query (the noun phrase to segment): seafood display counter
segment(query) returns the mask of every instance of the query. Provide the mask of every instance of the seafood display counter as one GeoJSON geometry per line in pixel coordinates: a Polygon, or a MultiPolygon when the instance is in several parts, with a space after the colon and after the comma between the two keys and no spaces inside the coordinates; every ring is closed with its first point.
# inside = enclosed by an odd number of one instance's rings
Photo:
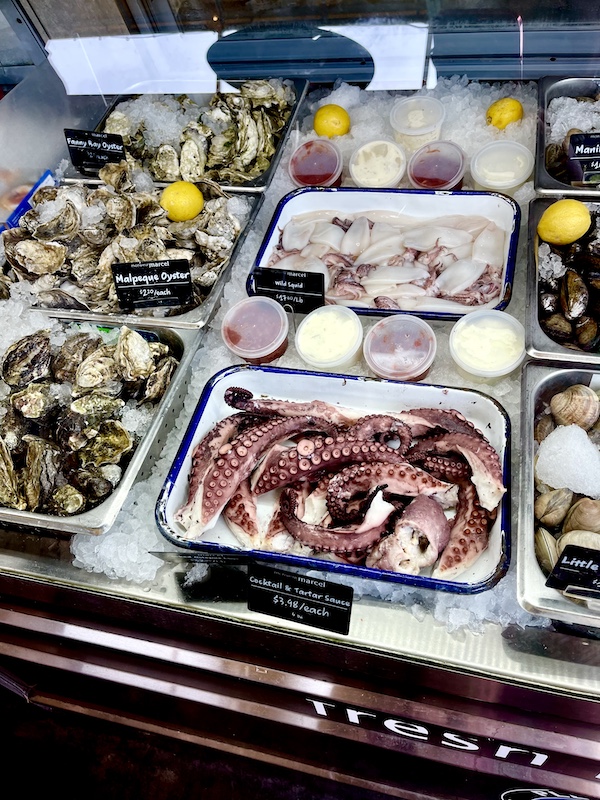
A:
{"type": "MultiPolygon", "coordinates": [[[[552,616],[552,604],[518,604],[519,587],[525,584],[528,595],[540,588],[541,570],[533,550],[533,532],[519,523],[519,507],[529,529],[533,490],[529,468],[521,473],[522,459],[533,459],[531,401],[522,395],[520,366],[507,375],[481,377],[459,370],[450,354],[449,338],[457,317],[454,305],[427,318],[438,344],[427,375],[405,385],[376,379],[362,358],[347,363],[345,376],[308,369],[292,341],[303,315],[289,310],[290,331],[286,350],[268,366],[246,367],[222,342],[221,326],[227,310],[246,296],[246,283],[280,200],[294,188],[286,166],[297,144],[313,136],[310,121],[320,97],[348,105],[359,140],[360,124],[390,105],[390,98],[344,86],[307,94],[248,234],[237,252],[213,315],[199,332],[169,328],[166,339],[181,335],[179,380],[170,394],[173,411],[165,414],[112,527],[101,535],[63,530],[16,529],[11,518],[0,531],[0,683],[35,704],[71,710],[329,778],[396,797],[457,798],[600,797],[600,771],[597,728],[600,717],[600,641],[592,613],[552,616]],[[227,414],[222,404],[223,387],[242,393],[350,407],[362,415],[435,406],[480,428],[477,450],[484,464],[480,500],[488,488],[493,496],[479,518],[490,524],[490,547],[463,577],[437,571],[402,581],[385,580],[386,561],[359,563],[357,546],[343,565],[332,561],[322,570],[318,560],[297,553],[275,562],[275,571],[259,571],[275,559],[245,560],[217,526],[208,548],[190,546],[176,520],[186,495],[187,449],[227,414]],[[256,585],[267,582],[290,612],[296,611],[285,588],[286,578],[305,581],[305,598],[320,588],[348,614],[337,629],[271,606],[258,609],[250,594],[256,585]]],[[[516,137],[534,151],[538,97],[535,83],[473,86],[465,78],[441,79],[432,93],[447,106],[444,135],[468,151],[496,136],[486,126],[484,110],[491,101],[508,94],[518,97],[525,112],[516,137]],[[477,120],[471,143],[460,136],[466,108],[477,120]]],[[[533,243],[528,233],[529,204],[537,195],[531,179],[504,199],[520,237],[497,285],[506,313],[531,326],[530,309],[537,313],[536,284],[527,278],[533,243]]],[[[468,457],[474,459],[471,428],[457,434],[468,457]]],[[[365,335],[375,325],[378,314],[358,313],[365,335]]],[[[468,169],[463,178],[465,197],[476,191],[468,169]]],[[[576,364],[577,354],[566,348],[566,370],[576,364]]],[[[343,163],[360,141],[347,142],[343,163]]],[[[470,544],[477,552],[480,540],[474,532],[470,544]]],[[[324,605],[311,605],[316,616],[322,616],[324,605]]],[[[545,368],[559,369],[554,354],[545,368]]],[[[345,171],[342,186],[353,186],[345,171]]],[[[392,316],[401,308],[382,309],[392,316]]]]}

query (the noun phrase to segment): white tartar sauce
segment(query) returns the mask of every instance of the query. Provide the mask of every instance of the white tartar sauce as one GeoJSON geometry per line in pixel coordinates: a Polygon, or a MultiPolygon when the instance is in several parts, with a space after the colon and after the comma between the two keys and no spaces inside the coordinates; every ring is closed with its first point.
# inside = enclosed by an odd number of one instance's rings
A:
{"type": "Polygon", "coordinates": [[[466,324],[456,332],[454,339],[454,346],[457,353],[466,365],[478,370],[500,370],[513,364],[523,350],[523,339],[510,325],[495,319],[479,320],[476,324],[466,324]]]}
{"type": "Polygon", "coordinates": [[[300,356],[312,362],[329,363],[335,363],[347,357],[354,356],[358,335],[356,320],[347,316],[345,312],[332,306],[327,306],[327,312],[315,314],[307,317],[298,331],[297,348],[300,356]]]}

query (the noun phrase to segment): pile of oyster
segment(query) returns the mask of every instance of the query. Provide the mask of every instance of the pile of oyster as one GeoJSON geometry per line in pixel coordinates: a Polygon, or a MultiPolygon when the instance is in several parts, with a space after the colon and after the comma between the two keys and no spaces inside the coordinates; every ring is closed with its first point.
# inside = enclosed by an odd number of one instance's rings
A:
{"type": "MultiPolygon", "coordinates": [[[[537,528],[535,534],[535,552],[539,564],[546,575],[550,574],[564,548],[571,545],[600,550],[600,499],[590,497],[566,487],[551,487],[541,480],[536,459],[535,470],[535,493],[534,512],[537,528]]],[[[542,443],[561,426],[577,426],[587,433],[588,439],[597,448],[600,444],[600,400],[597,393],[587,385],[575,384],[551,397],[549,405],[536,421],[534,434],[536,442],[542,443]]],[[[600,485],[598,485],[598,497],[600,497],[600,485]]]]}
{"type": "Polygon", "coordinates": [[[594,204],[591,208],[592,223],[588,232],[574,243],[566,246],[550,245],[541,241],[538,250],[538,317],[541,328],[551,339],[570,349],[578,349],[586,351],[597,351],[600,347],[600,232],[598,228],[598,206],[594,204]],[[552,269],[545,269],[545,263],[553,262],[552,269]]]}
{"type": "Polygon", "coordinates": [[[105,341],[99,333],[68,330],[60,347],[50,330],[40,330],[17,341],[6,350],[2,359],[3,398],[0,405],[0,505],[13,509],[65,516],[75,514],[96,506],[108,497],[117,485],[139,439],[122,421],[126,412],[134,408],[149,417],[164,393],[178,364],[168,345],[158,341],[149,341],[139,333],[124,326],[105,341]]]}
{"type": "Polygon", "coordinates": [[[103,132],[121,135],[127,153],[157,181],[171,182],[180,179],[195,182],[205,178],[234,185],[245,184],[263,174],[269,166],[282,130],[295,102],[295,91],[292,82],[273,79],[248,81],[241,85],[239,93],[215,93],[207,106],[200,106],[188,95],[145,97],[120,102],[104,123],[103,132]]]}
{"type": "MultiPolygon", "coordinates": [[[[27,281],[32,292],[34,304],[46,308],[73,309],[103,313],[121,313],[111,268],[111,264],[183,259],[189,263],[193,288],[193,307],[200,305],[206,298],[219,275],[229,263],[232,250],[250,209],[250,202],[242,198],[230,198],[215,184],[206,181],[200,184],[206,201],[200,214],[187,222],[171,222],[159,202],[160,190],[136,191],[130,162],[109,164],[99,172],[104,185],[90,187],[80,184],[39,188],[32,201],[32,208],[21,217],[19,226],[2,232],[5,257],[4,272],[0,281],[0,298],[7,299],[12,281],[27,281]]],[[[179,306],[168,310],[157,308],[154,314],[181,313],[188,309],[179,306]]]]}

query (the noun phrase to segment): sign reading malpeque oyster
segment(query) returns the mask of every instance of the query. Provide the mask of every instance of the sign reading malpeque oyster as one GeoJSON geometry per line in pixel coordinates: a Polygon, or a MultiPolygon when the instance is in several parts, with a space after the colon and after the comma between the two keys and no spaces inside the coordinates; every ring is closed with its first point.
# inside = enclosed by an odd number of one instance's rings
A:
{"type": "Polygon", "coordinates": [[[162,306],[180,306],[192,304],[193,298],[192,280],[188,261],[183,259],[144,262],[116,263],[111,265],[117,294],[120,306],[126,310],[162,306]]]}
{"type": "Polygon", "coordinates": [[[573,183],[581,183],[596,184],[600,183],[600,133],[574,133],[569,136],[568,157],[568,172],[573,183]]]}
{"type": "Polygon", "coordinates": [[[85,174],[95,174],[109,162],[119,162],[126,157],[122,137],[117,134],[71,129],[64,129],[65,136],[71,160],[74,167],[85,174]]]}

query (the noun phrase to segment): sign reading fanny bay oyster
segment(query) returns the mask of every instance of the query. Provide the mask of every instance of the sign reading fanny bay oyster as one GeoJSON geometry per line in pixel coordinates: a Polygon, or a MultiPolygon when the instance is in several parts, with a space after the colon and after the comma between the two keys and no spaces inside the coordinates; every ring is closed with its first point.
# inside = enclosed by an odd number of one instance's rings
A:
{"type": "Polygon", "coordinates": [[[600,599],[600,551],[591,548],[574,545],[567,545],[562,552],[556,564],[546,582],[547,586],[565,591],[574,588],[581,594],[600,599]]]}
{"type": "Polygon", "coordinates": [[[574,133],[569,136],[568,157],[568,170],[572,183],[587,183],[596,184],[600,183],[600,133],[574,133]]]}
{"type": "Polygon", "coordinates": [[[248,606],[250,610],[328,630],[343,634],[348,634],[354,589],[333,582],[285,571],[260,564],[250,563],[248,569],[248,606]]]}
{"type": "Polygon", "coordinates": [[[111,162],[118,162],[125,158],[125,151],[122,137],[117,134],[69,129],[64,129],[65,136],[72,163],[74,167],[85,174],[97,174],[100,168],[111,162]]]}
{"type": "Polygon", "coordinates": [[[256,294],[270,296],[282,305],[290,305],[295,312],[306,314],[318,307],[325,305],[324,288],[324,275],[319,273],[296,271],[290,271],[273,268],[264,268],[256,267],[252,273],[253,288],[256,294]]]}
{"type": "Polygon", "coordinates": [[[117,294],[120,306],[124,309],[134,309],[161,306],[184,306],[190,304],[193,300],[192,280],[188,261],[184,259],[145,262],[117,263],[111,265],[117,294]]]}

